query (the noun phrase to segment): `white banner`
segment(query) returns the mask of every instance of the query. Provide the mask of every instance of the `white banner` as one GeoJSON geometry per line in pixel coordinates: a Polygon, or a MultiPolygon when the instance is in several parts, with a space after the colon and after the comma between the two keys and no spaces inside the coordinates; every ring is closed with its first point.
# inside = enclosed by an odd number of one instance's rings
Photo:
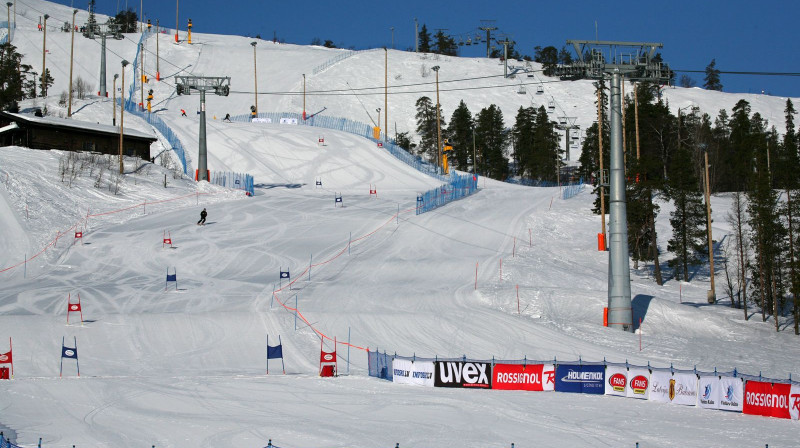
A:
{"type": "Polygon", "coordinates": [[[253,118],[251,121],[251,122],[256,123],[272,123],[272,122],[271,118],[253,118]]]}
{"type": "Polygon", "coordinates": [[[280,124],[287,124],[296,125],[298,124],[298,120],[295,118],[281,118],[280,120],[280,124]]]}
{"type": "Polygon", "coordinates": [[[797,420],[800,419],[800,386],[792,384],[790,394],[789,405],[790,409],[790,413],[791,419],[797,420]]]}
{"type": "Polygon", "coordinates": [[[654,370],[650,376],[650,383],[648,399],[652,401],[667,403],[671,402],[670,395],[670,389],[672,378],[672,374],[667,371],[654,370]]]}
{"type": "Polygon", "coordinates": [[[627,398],[647,399],[649,394],[650,371],[646,368],[630,367],[628,374],[628,379],[627,398]]]}
{"type": "Polygon", "coordinates": [[[401,384],[411,384],[432,387],[434,386],[434,363],[430,361],[421,361],[413,362],[409,360],[398,359],[394,359],[392,363],[393,373],[393,382],[401,384]]]}
{"type": "Polygon", "coordinates": [[[697,402],[698,390],[697,391],[698,379],[694,373],[676,373],[672,376],[675,383],[674,399],[672,399],[672,403],[681,405],[696,406],[697,402]]]}
{"type": "Polygon", "coordinates": [[[626,367],[618,366],[609,366],[606,367],[606,371],[605,394],[625,397],[627,388],[628,378],[628,370],[626,367]]]}
{"type": "Polygon", "coordinates": [[[719,409],[728,411],[741,412],[743,411],[744,398],[744,390],[743,381],[739,378],[722,376],[719,382],[720,386],[720,402],[719,409]]]}
{"type": "Polygon", "coordinates": [[[699,378],[698,397],[697,405],[702,408],[711,409],[720,409],[720,399],[722,395],[721,390],[720,378],[717,376],[702,376],[699,378]]]}

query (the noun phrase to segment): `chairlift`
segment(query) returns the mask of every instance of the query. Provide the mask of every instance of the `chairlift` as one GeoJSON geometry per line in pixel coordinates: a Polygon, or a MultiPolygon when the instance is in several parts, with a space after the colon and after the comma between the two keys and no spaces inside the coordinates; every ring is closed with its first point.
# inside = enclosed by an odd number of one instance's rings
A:
{"type": "Polygon", "coordinates": [[[518,94],[522,94],[523,95],[527,93],[525,87],[521,85],[520,84],[519,89],[517,92],[518,94]]]}
{"type": "MultiPolygon", "coordinates": [[[[543,86],[541,85],[540,84],[537,88],[536,94],[539,95],[543,94],[544,92],[543,86]]],[[[533,75],[528,75],[531,76],[533,75]]]]}
{"type": "Polygon", "coordinates": [[[460,38],[458,44],[460,46],[464,46],[464,42],[463,38],[460,38]]]}
{"type": "Polygon", "coordinates": [[[472,40],[469,36],[468,39],[466,41],[466,46],[471,46],[472,44],[472,40]]]}
{"type": "Polygon", "coordinates": [[[559,119],[559,123],[562,125],[566,125],[567,123],[567,119],[564,117],[560,117],[559,119]]]}
{"type": "Polygon", "coordinates": [[[554,111],[555,109],[555,105],[553,100],[549,101],[548,110],[550,111],[554,111]]]}

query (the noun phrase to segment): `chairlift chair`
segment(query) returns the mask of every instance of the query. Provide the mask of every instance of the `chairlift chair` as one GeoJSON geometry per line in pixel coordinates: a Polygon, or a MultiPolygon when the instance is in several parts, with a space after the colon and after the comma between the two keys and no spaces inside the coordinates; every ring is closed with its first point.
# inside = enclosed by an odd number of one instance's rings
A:
{"type": "Polygon", "coordinates": [[[466,46],[471,46],[472,44],[472,39],[468,37],[468,39],[466,41],[466,46]]]}
{"type": "Polygon", "coordinates": [[[523,87],[525,86],[520,85],[519,90],[517,92],[518,94],[522,94],[523,95],[527,93],[525,88],[523,87]]]}
{"type": "MultiPolygon", "coordinates": [[[[537,88],[536,94],[539,95],[543,94],[544,92],[543,86],[539,85],[537,88]]],[[[532,76],[531,74],[530,76],[532,76]]]]}
{"type": "Polygon", "coordinates": [[[458,44],[460,46],[464,46],[464,42],[463,38],[460,38],[458,44]]]}
{"type": "Polygon", "coordinates": [[[548,109],[549,111],[553,111],[555,110],[555,106],[554,101],[551,100],[548,105],[548,109]]]}

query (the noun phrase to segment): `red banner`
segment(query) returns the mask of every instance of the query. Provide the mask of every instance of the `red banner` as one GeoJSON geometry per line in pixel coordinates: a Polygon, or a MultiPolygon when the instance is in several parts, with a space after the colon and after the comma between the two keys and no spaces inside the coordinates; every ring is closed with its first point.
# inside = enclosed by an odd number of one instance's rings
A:
{"type": "Polygon", "coordinates": [[[546,391],[553,391],[555,384],[555,373],[553,365],[548,365],[536,364],[527,366],[512,364],[495,364],[492,371],[492,389],[509,390],[546,391]]]}
{"type": "Polygon", "coordinates": [[[10,351],[4,354],[0,354],[0,364],[8,363],[12,363],[12,352],[10,351]]]}
{"type": "Polygon", "coordinates": [[[320,362],[323,363],[331,363],[336,362],[336,353],[335,351],[331,353],[326,352],[322,351],[320,355],[320,362]]]}
{"type": "Polygon", "coordinates": [[[755,381],[747,381],[745,388],[745,399],[743,409],[743,413],[747,414],[789,419],[790,415],[789,403],[791,387],[791,384],[770,383],[755,381]]]}

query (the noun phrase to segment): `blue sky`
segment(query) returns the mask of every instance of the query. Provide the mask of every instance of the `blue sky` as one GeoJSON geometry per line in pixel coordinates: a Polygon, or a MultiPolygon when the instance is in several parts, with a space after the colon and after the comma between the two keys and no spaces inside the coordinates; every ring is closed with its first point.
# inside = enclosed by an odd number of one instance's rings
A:
{"type": "MultiPolygon", "coordinates": [[[[393,26],[394,47],[398,49],[414,48],[414,18],[431,31],[441,28],[451,35],[474,38],[482,19],[495,20],[494,25],[513,39],[519,52],[533,56],[535,45],[562,47],[567,39],[595,39],[595,21],[599,40],[660,42],[664,44],[663,57],[674,69],[703,70],[712,59],[716,59],[717,68],[723,71],[772,72],[800,72],[800,58],[796,51],[800,6],[794,1],[708,1],[704,0],[663,2],[631,1],[608,2],[577,0],[566,2],[509,1],[499,4],[489,1],[464,0],[443,2],[412,0],[386,2],[357,0],[292,2],[244,0],[217,2],[206,0],[178,0],[180,29],[185,30],[188,17],[192,19],[194,31],[271,38],[275,35],[287,43],[308,44],[316,37],[331,40],[339,47],[358,49],[391,46],[393,26]]],[[[726,92],[766,93],[778,96],[800,96],[800,78],[788,76],[723,75],[722,83],[726,92]]],[[[176,21],[176,2],[168,0],[143,0],[144,16],[174,29],[176,21]]],[[[126,6],[138,12],[140,0],[96,0],[98,12],[112,15],[126,6]]],[[[478,57],[485,54],[485,43],[480,46],[461,47],[461,56],[478,57]]],[[[57,3],[85,8],[88,0],[58,0],[57,3]]],[[[690,74],[702,87],[704,74],[690,74]]]]}

